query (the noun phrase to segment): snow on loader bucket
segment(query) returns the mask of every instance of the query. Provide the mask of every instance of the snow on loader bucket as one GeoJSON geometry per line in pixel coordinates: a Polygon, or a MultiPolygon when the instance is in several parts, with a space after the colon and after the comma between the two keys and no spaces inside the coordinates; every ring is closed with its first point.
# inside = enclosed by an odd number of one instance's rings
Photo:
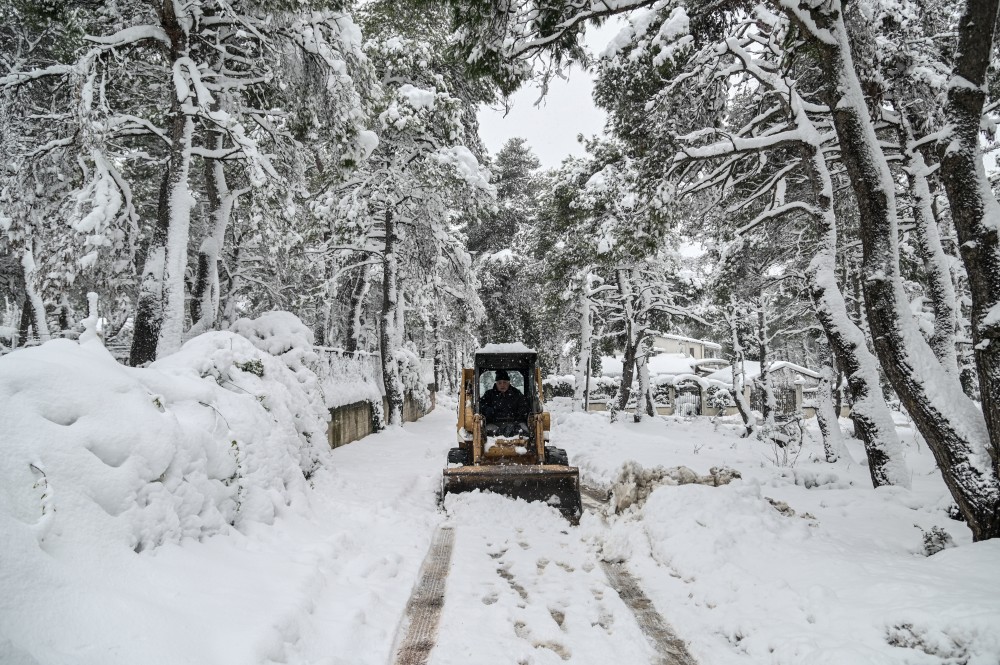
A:
{"type": "Polygon", "coordinates": [[[450,450],[448,456],[449,467],[443,470],[442,495],[479,489],[514,498],[545,502],[555,507],[574,524],[582,513],[578,468],[569,466],[566,450],[545,445],[551,422],[550,414],[543,410],[540,373],[536,353],[520,344],[491,344],[476,352],[474,367],[463,369],[458,412],[458,447],[450,450]]]}

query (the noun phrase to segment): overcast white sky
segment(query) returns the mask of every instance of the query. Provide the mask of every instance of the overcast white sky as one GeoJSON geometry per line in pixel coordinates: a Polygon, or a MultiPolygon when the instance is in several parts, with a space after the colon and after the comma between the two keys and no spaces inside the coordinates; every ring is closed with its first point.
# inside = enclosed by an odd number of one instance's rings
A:
{"type": "MultiPolygon", "coordinates": [[[[556,80],[550,86],[549,93],[539,106],[534,106],[540,95],[538,86],[524,87],[514,95],[511,111],[504,117],[503,110],[483,106],[479,111],[480,134],[491,155],[495,155],[510,137],[524,137],[542,163],[543,168],[557,167],[567,155],[584,155],[583,146],[576,140],[579,133],[589,137],[602,132],[606,114],[595,107],[591,95],[593,84],[591,74],[574,66],[568,81],[556,80]]],[[[592,52],[599,53],[621,28],[621,23],[610,21],[600,28],[588,28],[586,42],[592,52]]]]}

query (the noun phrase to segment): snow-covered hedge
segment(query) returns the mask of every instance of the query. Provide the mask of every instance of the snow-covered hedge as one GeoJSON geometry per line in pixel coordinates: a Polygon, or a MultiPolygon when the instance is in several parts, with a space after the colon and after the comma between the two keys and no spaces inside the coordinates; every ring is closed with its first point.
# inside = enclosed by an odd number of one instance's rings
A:
{"type": "Polygon", "coordinates": [[[575,378],[572,374],[562,376],[550,376],[543,379],[543,387],[544,393],[547,398],[556,397],[573,397],[575,393],[575,378]]]}
{"type": "Polygon", "coordinates": [[[255,340],[230,332],[213,332],[194,337],[178,352],[141,369],[122,366],[95,340],[83,344],[60,339],[0,357],[0,531],[27,530],[45,547],[58,547],[59,541],[101,541],[101,546],[126,546],[139,551],[184,538],[199,538],[258,522],[269,523],[287,506],[306,497],[307,479],[327,456],[325,411],[311,391],[316,379],[305,366],[304,335],[287,335],[297,327],[288,318],[268,316],[257,326],[245,321],[239,328],[255,340]]]}

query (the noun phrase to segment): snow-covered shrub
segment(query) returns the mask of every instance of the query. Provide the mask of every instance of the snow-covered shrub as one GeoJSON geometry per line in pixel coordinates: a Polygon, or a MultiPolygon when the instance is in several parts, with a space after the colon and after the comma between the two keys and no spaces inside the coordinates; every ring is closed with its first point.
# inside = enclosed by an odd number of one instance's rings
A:
{"type": "Polygon", "coordinates": [[[430,394],[423,376],[423,368],[418,355],[410,349],[398,348],[395,351],[395,358],[399,368],[401,382],[405,393],[409,393],[412,397],[424,411],[430,408],[430,394]]]}
{"type": "Polygon", "coordinates": [[[719,410],[720,413],[730,407],[735,405],[732,395],[729,389],[723,387],[718,385],[710,385],[706,391],[706,398],[709,407],[719,410]]]}
{"type": "Polygon", "coordinates": [[[631,460],[622,464],[611,490],[611,510],[615,513],[621,513],[633,506],[641,506],[656,488],[666,485],[672,486],[691,484],[698,484],[717,487],[728,484],[733,480],[743,477],[738,471],[725,467],[712,467],[708,475],[700,476],[688,467],[682,466],[668,468],[661,466],[646,468],[631,460]]]}
{"type": "MultiPolygon", "coordinates": [[[[270,379],[283,383],[296,406],[289,412],[301,442],[299,454],[300,464],[307,477],[315,471],[322,453],[328,446],[326,439],[327,427],[330,418],[318,377],[313,369],[319,359],[313,348],[313,333],[295,314],[282,311],[264,313],[256,319],[239,319],[231,325],[230,330],[245,338],[259,350],[280,360],[288,371],[277,374],[270,379]]],[[[260,358],[251,358],[238,368],[263,379],[265,369],[260,358]]]]}
{"type": "Polygon", "coordinates": [[[305,497],[308,488],[302,464],[315,465],[327,445],[321,434],[314,449],[306,449],[298,425],[310,432],[309,399],[295,375],[282,361],[259,350],[245,338],[228,332],[213,332],[191,339],[180,351],[145,368],[122,367],[97,341],[84,344],[57,339],[38,347],[16,351],[0,358],[0,518],[5,532],[24,528],[45,548],[61,542],[92,543],[143,550],[187,538],[200,538],[258,522],[270,523],[284,507],[305,497]],[[263,366],[262,376],[241,370],[238,365],[263,366]]]}
{"type": "Polygon", "coordinates": [[[921,529],[923,541],[923,549],[926,556],[930,556],[949,548],[957,546],[950,534],[942,528],[938,526],[933,526],[928,532],[921,529]]]}
{"type": "Polygon", "coordinates": [[[543,388],[546,399],[550,399],[556,397],[567,397],[572,398],[575,393],[575,377],[571,375],[563,376],[550,376],[543,379],[543,388]]]}
{"type": "MultiPolygon", "coordinates": [[[[325,406],[330,409],[363,401],[368,402],[381,413],[382,407],[382,393],[380,387],[381,367],[378,356],[366,353],[350,353],[335,349],[322,349],[316,367],[325,401],[325,406]]],[[[378,423],[382,422],[380,415],[378,423]]]]}
{"type": "Polygon", "coordinates": [[[613,377],[601,376],[591,378],[591,400],[606,400],[610,403],[616,399],[619,387],[619,381],[613,377]]]}
{"type": "Polygon", "coordinates": [[[672,378],[666,377],[662,380],[656,380],[653,389],[654,402],[659,405],[663,405],[667,406],[671,404],[671,400],[672,378]]]}

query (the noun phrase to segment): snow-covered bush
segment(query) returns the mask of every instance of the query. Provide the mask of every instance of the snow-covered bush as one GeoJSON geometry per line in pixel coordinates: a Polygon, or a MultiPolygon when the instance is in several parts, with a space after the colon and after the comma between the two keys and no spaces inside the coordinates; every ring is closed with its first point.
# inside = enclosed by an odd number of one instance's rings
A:
{"type": "Polygon", "coordinates": [[[592,377],[591,384],[591,399],[596,400],[606,400],[610,403],[616,399],[619,387],[619,380],[612,377],[602,376],[592,377]]]}
{"type": "Polygon", "coordinates": [[[144,368],[123,367],[96,341],[81,344],[59,339],[0,357],[0,515],[5,533],[24,528],[45,548],[64,541],[84,543],[99,539],[104,544],[142,550],[187,538],[201,538],[257,522],[270,523],[283,508],[306,497],[308,476],[328,453],[323,420],[311,411],[312,397],[305,388],[310,382],[305,370],[292,371],[284,360],[266,353],[242,336],[229,332],[212,332],[192,338],[180,351],[144,368]]]}
{"type": "Polygon", "coordinates": [[[405,394],[410,394],[420,407],[424,410],[430,409],[430,394],[423,376],[423,369],[418,355],[410,349],[398,348],[395,352],[395,358],[399,367],[400,378],[405,394]]]}
{"type": "Polygon", "coordinates": [[[655,404],[667,406],[671,404],[671,395],[672,381],[668,379],[663,380],[657,379],[653,388],[653,393],[655,404]]]}
{"type": "MultiPolygon", "coordinates": [[[[285,379],[284,372],[274,378],[284,384],[297,404],[291,416],[301,441],[300,464],[308,477],[315,470],[322,451],[327,448],[326,435],[330,417],[318,376],[313,369],[318,361],[318,356],[313,348],[313,333],[297,316],[289,312],[276,311],[263,314],[256,319],[239,319],[231,325],[230,330],[249,340],[257,349],[280,360],[294,378],[294,382],[285,379]]],[[[254,360],[257,364],[248,369],[240,368],[263,378],[255,369],[262,370],[259,360],[254,360]]]]}
{"type": "Polygon", "coordinates": [[[563,376],[549,376],[543,380],[543,389],[546,399],[550,399],[554,397],[573,397],[575,393],[575,377],[571,375],[563,376]]]}
{"type": "Polygon", "coordinates": [[[926,556],[931,556],[948,548],[957,547],[951,535],[941,527],[937,526],[933,526],[930,530],[925,531],[921,529],[923,541],[923,549],[926,556]]]}
{"type": "Polygon", "coordinates": [[[732,395],[729,389],[723,387],[718,385],[710,385],[706,392],[706,397],[708,406],[715,409],[718,409],[720,413],[724,412],[727,408],[735,405],[732,395]]]}

